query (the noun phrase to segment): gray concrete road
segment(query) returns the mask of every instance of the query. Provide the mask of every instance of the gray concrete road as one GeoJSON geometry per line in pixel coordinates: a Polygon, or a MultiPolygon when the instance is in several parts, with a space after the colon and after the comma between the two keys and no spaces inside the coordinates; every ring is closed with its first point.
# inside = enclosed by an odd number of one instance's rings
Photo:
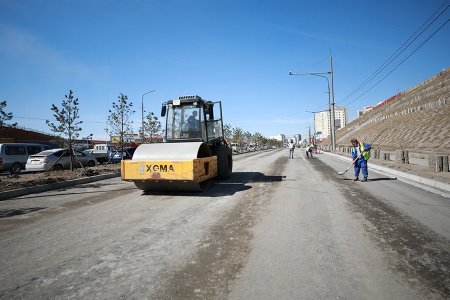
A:
{"type": "Polygon", "coordinates": [[[145,193],[116,178],[66,189],[25,196],[0,203],[0,299],[70,298],[199,299],[387,299],[450,298],[450,200],[419,189],[380,174],[370,173],[370,182],[352,182],[349,175],[338,176],[337,172],[345,169],[348,164],[321,155],[311,160],[297,152],[294,159],[289,159],[287,150],[243,154],[235,157],[234,173],[231,179],[215,183],[206,193],[145,193]]]}

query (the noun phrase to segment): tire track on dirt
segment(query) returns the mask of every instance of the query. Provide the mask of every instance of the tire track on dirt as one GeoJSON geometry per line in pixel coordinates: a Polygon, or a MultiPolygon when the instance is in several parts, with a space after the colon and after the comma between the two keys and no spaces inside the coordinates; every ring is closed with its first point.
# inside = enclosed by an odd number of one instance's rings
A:
{"type": "Polygon", "coordinates": [[[281,180],[281,176],[288,161],[287,157],[279,157],[272,165],[268,166],[267,171],[263,176],[257,173],[247,180],[253,188],[243,192],[235,207],[212,227],[209,232],[198,244],[198,250],[188,263],[171,273],[161,274],[161,279],[166,278],[166,283],[151,297],[155,299],[224,299],[229,292],[229,284],[233,281],[244,266],[251,250],[250,245],[253,236],[252,229],[257,222],[260,215],[271,201],[271,195],[275,187],[281,180]]]}
{"type": "Polygon", "coordinates": [[[388,203],[361,189],[357,189],[353,182],[341,180],[336,176],[336,171],[318,159],[310,160],[313,165],[327,180],[335,182],[348,201],[350,208],[354,211],[361,214],[368,222],[364,227],[380,249],[384,252],[389,268],[401,274],[408,282],[412,286],[420,290],[424,288],[428,291],[423,291],[428,298],[430,293],[437,294],[442,297],[446,298],[450,297],[450,241],[439,235],[431,229],[388,203]]]}

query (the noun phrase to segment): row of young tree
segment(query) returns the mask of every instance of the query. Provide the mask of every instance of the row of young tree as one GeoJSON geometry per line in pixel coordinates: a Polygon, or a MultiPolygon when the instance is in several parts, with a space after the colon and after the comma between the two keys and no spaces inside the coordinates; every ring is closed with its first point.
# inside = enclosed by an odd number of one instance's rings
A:
{"type": "Polygon", "coordinates": [[[280,141],[275,139],[271,139],[264,137],[261,133],[257,132],[253,134],[239,127],[233,127],[229,124],[224,124],[224,135],[226,140],[232,144],[236,145],[238,149],[244,149],[247,147],[252,147],[255,149],[269,148],[276,147],[280,147],[280,141]]]}
{"type": "MultiPolygon", "coordinates": [[[[80,118],[79,111],[79,99],[75,97],[73,91],[69,89],[69,92],[62,101],[60,106],[53,104],[50,109],[53,113],[54,121],[46,120],[46,123],[54,133],[65,136],[67,140],[67,146],[72,153],[73,142],[79,138],[83,122],[80,118]]],[[[116,101],[112,103],[107,120],[110,130],[110,135],[115,135],[119,137],[119,146],[123,148],[125,144],[125,137],[133,133],[132,126],[132,117],[135,112],[133,109],[133,104],[126,95],[120,93],[116,101]]],[[[237,145],[241,148],[253,144],[256,148],[278,146],[279,141],[263,137],[261,133],[257,132],[253,134],[238,127],[233,127],[228,124],[224,124],[224,134],[226,140],[237,145]]],[[[143,142],[153,142],[155,136],[161,133],[162,129],[161,123],[154,113],[150,112],[146,116],[140,129],[140,133],[144,138],[143,142]]],[[[10,121],[14,117],[11,112],[7,113],[5,110],[7,103],[5,100],[0,103],[0,128],[7,126],[6,122],[10,121]]],[[[10,126],[16,126],[16,123],[10,126]]]]}
{"type": "MultiPolygon", "coordinates": [[[[64,136],[67,140],[67,147],[72,149],[74,141],[78,139],[82,130],[81,126],[83,122],[80,118],[79,111],[79,99],[75,97],[73,91],[69,89],[69,92],[62,101],[60,106],[53,104],[50,109],[53,113],[54,121],[46,120],[46,123],[54,133],[64,136]]],[[[119,136],[121,147],[125,144],[125,137],[133,132],[131,117],[136,112],[132,109],[133,103],[129,101],[127,96],[121,93],[118,97],[117,101],[112,103],[112,107],[109,111],[107,121],[110,128],[109,132],[113,135],[119,136]]],[[[152,142],[153,137],[157,134],[161,132],[161,123],[152,111],[145,118],[143,123],[144,127],[139,130],[144,137],[144,142],[152,142]]],[[[7,124],[13,117],[12,112],[6,112],[7,100],[0,102],[0,128],[8,125],[15,127],[17,123],[11,124],[7,124]]]]}

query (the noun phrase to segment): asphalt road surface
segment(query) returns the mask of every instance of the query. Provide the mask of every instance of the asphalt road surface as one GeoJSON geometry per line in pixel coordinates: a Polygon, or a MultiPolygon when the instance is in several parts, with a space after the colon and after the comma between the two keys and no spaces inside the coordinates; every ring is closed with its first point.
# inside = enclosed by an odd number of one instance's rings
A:
{"type": "Polygon", "coordinates": [[[216,182],[205,193],[145,193],[118,178],[18,198],[0,202],[0,298],[57,299],[328,299],[442,299],[450,298],[450,199],[423,190],[369,170],[369,182],[352,182],[352,170],[339,177],[336,172],[345,170],[347,163],[322,154],[308,160],[298,148],[293,159],[288,159],[288,149],[235,155],[233,176],[230,180],[216,182]]]}

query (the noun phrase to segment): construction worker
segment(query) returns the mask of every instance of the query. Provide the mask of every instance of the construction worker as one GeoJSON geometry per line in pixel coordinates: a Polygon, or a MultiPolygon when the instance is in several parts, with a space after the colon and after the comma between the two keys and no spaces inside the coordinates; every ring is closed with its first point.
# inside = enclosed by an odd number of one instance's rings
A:
{"type": "Polygon", "coordinates": [[[352,158],[354,161],[354,174],[355,176],[354,181],[358,181],[359,179],[359,174],[361,170],[363,176],[364,177],[362,181],[366,183],[368,176],[368,170],[367,161],[370,157],[370,149],[368,150],[363,146],[365,145],[361,145],[358,140],[354,138],[354,139],[351,140],[352,145],[352,149],[351,154],[352,154],[352,158]]]}
{"type": "Polygon", "coordinates": [[[288,142],[289,154],[289,159],[293,158],[291,159],[293,159],[294,149],[295,149],[295,145],[292,139],[291,139],[289,144],[288,142]]]}

